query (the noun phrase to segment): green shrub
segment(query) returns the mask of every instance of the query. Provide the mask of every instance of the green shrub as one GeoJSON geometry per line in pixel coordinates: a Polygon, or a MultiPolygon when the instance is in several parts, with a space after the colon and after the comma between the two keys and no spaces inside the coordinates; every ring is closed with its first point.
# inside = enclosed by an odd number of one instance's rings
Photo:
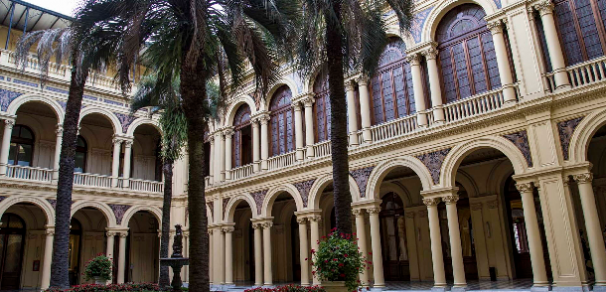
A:
{"type": "Polygon", "coordinates": [[[243,292],[325,292],[324,288],[318,286],[304,287],[299,285],[291,284],[290,285],[278,286],[274,288],[266,288],[260,287],[249,289],[247,289],[243,292]]]}
{"type": "Polygon", "coordinates": [[[102,254],[98,254],[98,256],[88,261],[85,268],[84,274],[87,281],[98,277],[106,281],[111,279],[112,263],[111,259],[102,254]]]}
{"type": "Polygon", "coordinates": [[[165,289],[160,288],[157,283],[124,283],[122,284],[99,285],[93,284],[88,284],[73,286],[68,289],[50,288],[45,291],[47,292],[141,292],[162,291],[166,291],[170,290],[170,286],[165,289]]]}

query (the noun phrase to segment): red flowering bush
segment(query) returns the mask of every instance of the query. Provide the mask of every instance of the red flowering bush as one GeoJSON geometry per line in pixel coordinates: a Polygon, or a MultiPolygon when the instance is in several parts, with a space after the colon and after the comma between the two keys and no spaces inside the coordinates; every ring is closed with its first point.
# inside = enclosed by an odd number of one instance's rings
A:
{"type": "Polygon", "coordinates": [[[344,281],[349,291],[354,291],[359,287],[358,274],[364,272],[365,264],[364,258],[357,245],[356,239],[349,234],[342,233],[338,234],[334,228],[327,238],[323,236],[317,251],[311,250],[313,260],[312,264],[315,270],[311,272],[323,281],[344,281]]]}
{"type": "Polygon", "coordinates": [[[100,285],[92,284],[88,284],[72,286],[72,287],[68,289],[50,288],[45,291],[47,292],[120,292],[124,291],[133,292],[161,291],[167,291],[172,288],[169,287],[165,289],[160,288],[157,283],[125,283],[121,284],[100,285]]]}
{"type": "Polygon", "coordinates": [[[98,277],[106,281],[111,279],[112,263],[111,259],[102,254],[100,254],[94,258],[88,261],[85,268],[84,274],[87,281],[98,277]]]}
{"type": "Polygon", "coordinates": [[[274,288],[266,288],[260,287],[249,289],[247,289],[243,292],[325,292],[324,288],[317,286],[305,287],[293,284],[288,284],[290,285],[278,286],[274,288]]]}

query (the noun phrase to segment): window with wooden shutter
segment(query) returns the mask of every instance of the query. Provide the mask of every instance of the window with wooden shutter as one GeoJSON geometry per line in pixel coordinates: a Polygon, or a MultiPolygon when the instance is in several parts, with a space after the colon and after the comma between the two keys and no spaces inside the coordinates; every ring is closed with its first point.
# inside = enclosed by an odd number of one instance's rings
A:
{"type": "Polygon", "coordinates": [[[484,19],[486,15],[482,8],[473,4],[463,4],[455,8],[446,14],[440,23],[436,32],[436,38],[438,42],[439,59],[443,94],[447,103],[452,102],[478,94],[492,90],[501,86],[494,45],[491,34],[484,19]]]}
{"type": "Polygon", "coordinates": [[[330,121],[331,117],[330,96],[328,80],[328,73],[323,69],[316,78],[313,86],[315,97],[314,110],[316,121],[316,142],[322,142],[330,139],[331,123],[330,121]]]}
{"type": "Polygon", "coordinates": [[[400,39],[395,37],[390,39],[379,60],[379,66],[376,73],[371,80],[369,91],[371,95],[373,124],[375,125],[387,122],[396,118],[406,116],[415,112],[415,106],[409,62],[406,62],[406,48],[404,42],[400,39]]]}
{"type": "Polygon", "coordinates": [[[273,95],[270,104],[270,108],[271,114],[270,118],[271,148],[271,156],[275,156],[293,151],[295,146],[295,139],[294,134],[295,130],[294,125],[294,111],[291,105],[292,94],[290,88],[287,86],[280,86],[273,95]]]}
{"type": "Polygon", "coordinates": [[[234,167],[240,167],[252,163],[252,142],[251,119],[251,111],[249,106],[247,104],[240,106],[236,112],[234,119],[234,134],[232,138],[232,163],[234,167]]]}

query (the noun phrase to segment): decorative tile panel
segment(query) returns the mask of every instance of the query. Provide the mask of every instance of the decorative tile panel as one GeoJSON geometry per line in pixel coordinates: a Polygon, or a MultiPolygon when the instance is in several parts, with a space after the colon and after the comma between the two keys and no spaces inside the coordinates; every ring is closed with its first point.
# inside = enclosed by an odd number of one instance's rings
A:
{"type": "Polygon", "coordinates": [[[105,99],[104,102],[110,104],[115,105],[124,106],[124,104],[120,102],[112,101],[114,100],[105,99]]]}
{"type": "Polygon", "coordinates": [[[17,79],[15,79],[14,78],[13,83],[17,84],[24,85],[37,88],[39,87],[39,84],[31,82],[21,80],[17,79]]]}
{"type": "Polygon", "coordinates": [[[120,122],[122,126],[122,129],[123,133],[126,133],[128,129],[128,128],[136,118],[134,116],[118,113],[113,113],[116,115],[120,122]]]}
{"type": "Polygon", "coordinates": [[[208,208],[210,209],[210,213],[211,217],[215,217],[213,215],[214,210],[213,206],[214,208],[214,201],[211,201],[206,203],[208,208]]]}
{"type": "Polygon", "coordinates": [[[259,215],[261,214],[261,210],[263,203],[265,197],[268,191],[269,190],[265,190],[257,192],[251,194],[255,202],[255,203],[257,210],[257,214],[259,215]]]}
{"type": "Polygon", "coordinates": [[[306,181],[293,184],[296,187],[300,194],[303,202],[303,205],[306,209],[307,205],[308,207],[309,193],[315,181],[315,179],[314,179],[306,181]]]}
{"type": "Polygon", "coordinates": [[[422,34],[424,25],[430,12],[431,12],[434,7],[432,6],[420,12],[415,15],[411,25],[411,30],[410,30],[414,40],[415,40],[415,43],[420,43],[422,38],[422,34]]]}
{"type": "Polygon", "coordinates": [[[3,196],[0,196],[0,202],[1,202],[8,197],[3,196]]]}
{"type": "Polygon", "coordinates": [[[369,176],[374,168],[374,166],[370,166],[372,167],[368,167],[354,170],[350,171],[350,173],[356,182],[360,191],[360,197],[365,199],[366,195],[366,190],[369,176]]]}
{"type": "Polygon", "coordinates": [[[84,97],[82,98],[96,101],[98,100],[98,98],[93,96],[87,95],[86,94],[82,96],[84,97]]]}
{"type": "Polygon", "coordinates": [[[512,142],[522,153],[525,158],[527,163],[529,167],[533,167],[533,163],[530,151],[527,132],[528,131],[524,130],[516,133],[507,134],[502,136],[512,142]]]}
{"type": "Polygon", "coordinates": [[[434,184],[438,184],[439,182],[440,175],[443,162],[448,153],[450,152],[451,148],[450,148],[420,155],[416,157],[423,162],[423,163],[428,169],[431,175],[434,184]]]}
{"type": "Polygon", "coordinates": [[[2,111],[6,111],[13,100],[22,95],[22,93],[15,92],[7,90],[1,89],[0,90],[0,108],[2,111]]]}
{"type": "Polygon", "coordinates": [[[493,0],[493,1],[498,9],[501,9],[502,7],[502,5],[501,0],[493,0]]]}
{"type": "Polygon", "coordinates": [[[224,198],[223,200],[222,211],[223,209],[223,214],[224,216],[227,212],[226,208],[228,203],[230,199],[228,198],[224,198]]]}
{"type": "Polygon", "coordinates": [[[125,213],[131,206],[129,205],[109,204],[110,207],[114,213],[114,214],[116,218],[117,224],[121,224],[125,213]]]}
{"type": "Polygon", "coordinates": [[[46,86],[45,88],[47,91],[63,94],[67,95],[69,92],[68,90],[65,90],[49,86],[46,86]]]}
{"type": "Polygon", "coordinates": [[[558,123],[558,130],[560,141],[561,146],[563,154],[565,160],[569,160],[569,152],[570,140],[576,128],[584,117],[579,117],[571,120],[563,121],[558,123]]]}
{"type": "Polygon", "coordinates": [[[47,199],[47,200],[53,208],[53,209],[57,209],[56,208],[57,201],[54,199],[47,199]]]}

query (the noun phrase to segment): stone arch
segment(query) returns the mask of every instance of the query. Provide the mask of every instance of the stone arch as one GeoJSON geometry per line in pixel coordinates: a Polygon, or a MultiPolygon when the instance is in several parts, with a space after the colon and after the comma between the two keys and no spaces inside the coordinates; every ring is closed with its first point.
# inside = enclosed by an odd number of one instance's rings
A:
{"type": "Polygon", "coordinates": [[[511,169],[505,165],[508,162],[504,161],[500,161],[493,167],[490,173],[488,183],[486,189],[489,194],[502,194],[506,182],[508,178],[514,174],[513,169],[511,169]]]}
{"type": "Polygon", "coordinates": [[[90,201],[80,201],[73,204],[71,208],[71,218],[75,215],[77,211],[88,207],[93,208],[99,211],[103,214],[107,221],[107,227],[118,227],[117,223],[116,218],[113,211],[107,204],[99,202],[90,201]]]}
{"type": "Polygon", "coordinates": [[[257,208],[253,198],[248,194],[244,194],[231,198],[228,203],[224,211],[225,212],[224,221],[227,222],[233,222],[235,214],[236,209],[240,202],[245,201],[249,206],[252,212],[252,218],[257,218],[257,208]]]}
{"type": "Polygon", "coordinates": [[[569,161],[572,163],[579,163],[587,161],[587,156],[590,142],[596,132],[606,124],[606,109],[605,109],[591,113],[581,120],[570,139],[569,150],[569,161]]]}
{"type": "Polygon", "coordinates": [[[423,191],[427,191],[431,189],[432,185],[431,175],[429,173],[427,168],[423,165],[421,161],[416,158],[409,156],[403,156],[405,157],[400,157],[383,162],[374,168],[368,179],[368,184],[366,190],[366,199],[379,199],[380,184],[389,172],[398,167],[406,167],[412,170],[420,179],[423,191]]]}
{"type": "Polygon", "coordinates": [[[323,65],[319,65],[321,66],[318,66],[312,71],[313,73],[309,75],[305,81],[305,83],[304,87],[307,91],[309,93],[313,93],[314,91],[313,89],[315,80],[320,73],[321,73],[324,68],[323,65]]]}
{"type": "Polygon", "coordinates": [[[135,214],[140,211],[147,211],[154,215],[158,221],[159,225],[161,225],[162,221],[162,216],[161,212],[158,208],[146,206],[133,206],[126,211],[124,215],[121,223],[121,227],[126,228],[128,228],[129,223],[132,217],[135,214]]]}
{"type": "Polygon", "coordinates": [[[293,98],[300,94],[296,85],[295,81],[288,77],[284,76],[279,81],[273,84],[271,88],[267,93],[263,101],[265,103],[261,104],[261,110],[269,110],[269,105],[270,107],[271,100],[274,94],[279,88],[283,86],[287,86],[291,91],[291,93],[293,98]]]}
{"type": "Polygon", "coordinates": [[[135,120],[134,120],[128,128],[125,134],[129,136],[134,136],[134,133],[138,126],[145,125],[150,125],[154,127],[158,132],[158,133],[162,134],[162,131],[157,121],[147,118],[142,117],[135,120]]]}
{"type": "Polygon", "coordinates": [[[224,125],[227,126],[233,126],[233,121],[235,117],[235,115],[238,109],[241,105],[246,104],[250,107],[251,112],[251,116],[252,116],[257,113],[257,110],[255,102],[253,98],[249,95],[242,95],[233,101],[232,103],[228,108],[226,112],[226,120],[224,121],[224,125]]]}
{"type": "Polygon", "coordinates": [[[0,216],[6,212],[11,206],[21,203],[30,203],[37,206],[41,208],[45,215],[47,221],[47,225],[54,225],[55,221],[55,214],[54,207],[45,199],[35,197],[25,196],[12,196],[0,202],[0,216]]]}
{"type": "MultiPolygon", "coordinates": [[[[309,192],[308,203],[308,208],[319,209],[320,207],[321,196],[321,192],[328,184],[332,182],[332,174],[327,174],[320,178],[315,181],[311,188],[309,192]]],[[[352,197],[352,201],[356,202],[361,200],[360,190],[354,178],[349,174],[349,180],[350,190],[352,197]]]]}
{"type": "Polygon", "coordinates": [[[377,199],[381,199],[382,197],[388,193],[392,192],[398,195],[402,201],[404,205],[403,208],[411,207],[413,204],[411,199],[411,195],[404,185],[402,186],[391,183],[387,183],[387,184],[381,186],[381,187],[378,194],[377,199]]]}
{"type": "Polygon", "coordinates": [[[122,126],[116,115],[109,111],[105,109],[92,107],[88,107],[84,109],[83,109],[80,115],[80,120],[79,122],[80,124],[84,117],[90,114],[99,114],[104,116],[109,120],[112,125],[115,134],[122,134],[122,126]]]}
{"type": "Polygon", "coordinates": [[[411,48],[415,46],[415,44],[414,40],[411,35],[412,34],[402,34],[398,25],[396,24],[392,24],[394,25],[388,25],[386,28],[386,32],[387,38],[394,37],[401,39],[404,43],[406,47],[407,48],[411,48]]]}
{"type": "Polygon", "coordinates": [[[289,184],[285,184],[273,188],[269,190],[262,204],[261,213],[263,217],[270,217],[272,212],[273,204],[275,200],[280,194],[285,192],[291,195],[295,202],[297,211],[302,211],[304,205],[301,196],[299,192],[293,185],[289,184]]]}
{"type": "Polygon", "coordinates": [[[460,5],[469,3],[478,5],[485,11],[488,16],[496,12],[498,8],[495,3],[491,0],[446,0],[448,1],[443,1],[433,9],[430,12],[426,19],[426,22],[423,28],[422,36],[421,41],[422,43],[435,41],[435,33],[438,26],[444,15],[450,11],[453,8],[460,5]]]}
{"type": "Polygon", "coordinates": [[[27,94],[18,97],[10,103],[7,109],[7,113],[11,115],[15,115],[20,107],[24,104],[30,102],[41,102],[50,106],[56,115],[57,120],[58,124],[62,125],[64,120],[64,116],[65,114],[63,109],[57,101],[47,97],[37,95],[27,94]]]}
{"type": "Polygon", "coordinates": [[[463,170],[458,170],[456,174],[457,178],[454,180],[464,187],[467,192],[468,196],[468,198],[478,197],[480,194],[480,192],[477,184],[473,177],[470,174],[463,170]]]}
{"type": "Polygon", "coordinates": [[[446,157],[442,165],[439,182],[442,187],[448,188],[454,186],[456,177],[456,172],[460,164],[467,155],[476,150],[484,148],[493,148],[500,151],[509,159],[513,166],[515,174],[521,174],[525,173],[528,166],[524,157],[520,151],[510,142],[506,139],[501,137],[484,137],[472,141],[461,143],[453,148],[446,157]]]}

